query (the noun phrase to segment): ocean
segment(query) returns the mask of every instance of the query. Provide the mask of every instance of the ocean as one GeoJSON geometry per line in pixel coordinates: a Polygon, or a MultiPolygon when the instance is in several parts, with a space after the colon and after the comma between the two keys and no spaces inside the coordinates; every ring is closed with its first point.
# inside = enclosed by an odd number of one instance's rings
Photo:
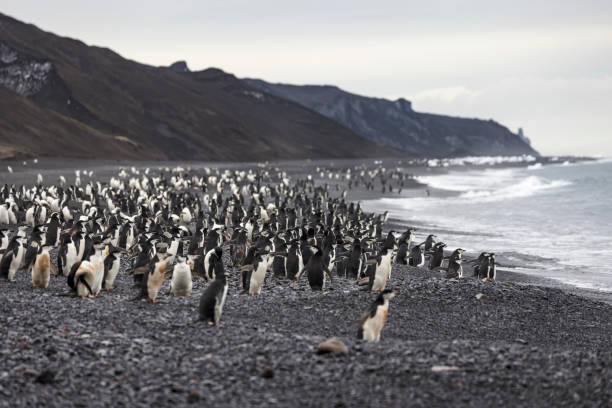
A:
{"type": "Polygon", "coordinates": [[[447,243],[449,250],[460,247],[467,250],[466,255],[476,256],[483,251],[495,252],[501,276],[506,269],[552,279],[578,287],[612,293],[612,160],[604,159],[597,161],[571,164],[537,165],[508,168],[451,170],[446,174],[418,177],[419,181],[428,184],[433,192],[431,197],[402,198],[384,198],[362,202],[363,210],[381,212],[387,209],[392,217],[417,228],[417,240],[423,240],[429,233],[437,235],[437,239],[447,243]],[[436,194],[436,190],[445,190],[448,194],[436,194]]]}

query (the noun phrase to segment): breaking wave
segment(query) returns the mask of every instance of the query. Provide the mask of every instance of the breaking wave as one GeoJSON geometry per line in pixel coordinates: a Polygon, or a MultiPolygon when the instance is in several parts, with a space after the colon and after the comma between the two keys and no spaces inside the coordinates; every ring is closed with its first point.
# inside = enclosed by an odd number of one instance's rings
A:
{"type": "Polygon", "coordinates": [[[511,198],[525,197],[533,195],[545,190],[560,188],[571,184],[571,182],[564,180],[547,180],[543,178],[535,176],[528,176],[517,183],[494,190],[470,190],[460,195],[461,198],[465,198],[474,199],[472,198],[484,199],[487,201],[493,201],[511,198]]]}

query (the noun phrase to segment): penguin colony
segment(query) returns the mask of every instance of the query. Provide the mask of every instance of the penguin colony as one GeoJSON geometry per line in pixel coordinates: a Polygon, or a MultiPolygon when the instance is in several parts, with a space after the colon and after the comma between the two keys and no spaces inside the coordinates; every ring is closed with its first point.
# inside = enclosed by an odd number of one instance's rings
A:
{"type": "MultiPolygon", "coordinates": [[[[40,173],[34,186],[4,185],[0,190],[0,223],[7,228],[0,229],[0,277],[12,282],[20,269],[30,274],[34,289],[48,288],[53,274],[55,280],[65,280],[72,296],[95,298],[104,290],[111,297],[122,259],[130,265],[127,272],[134,280],[136,300],[142,299],[156,304],[161,296],[192,296],[193,279],[204,279],[209,283],[200,295],[199,319],[212,326],[219,325],[228,290],[227,273],[239,273],[244,295],[264,295],[265,279],[288,279],[297,282],[305,276],[312,291],[323,291],[333,284],[333,276],[351,279],[362,289],[377,293],[375,299],[358,321],[358,337],[367,341],[379,341],[395,291],[388,288],[393,262],[445,272],[447,278],[463,278],[463,249],[459,248],[446,256],[444,250],[446,245],[431,234],[421,243],[414,242],[415,230],[411,228],[402,233],[382,232],[388,214],[366,214],[359,205],[346,200],[347,191],[314,180],[312,175],[292,181],[286,171],[261,164],[257,169],[237,170],[162,168],[157,172],[132,168],[130,175],[124,168],[107,182],[93,180],[93,172],[75,171],[75,183],[69,186],[61,175],[56,185],[45,186],[40,173]],[[169,293],[161,293],[165,280],[169,280],[169,293]],[[223,252],[228,251],[230,264],[224,264],[223,252]],[[51,262],[51,251],[57,254],[55,263],[51,262]]],[[[373,170],[360,166],[341,170],[317,168],[317,177],[346,183],[348,190],[361,185],[371,190],[378,180],[384,191],[400,191],[409,176],[399,169],[388,171],[380,167],[373,170]]],[[[474,277],[485,280],[496,279],[495,254],[484,251],[474,262],[474,277]]]]}

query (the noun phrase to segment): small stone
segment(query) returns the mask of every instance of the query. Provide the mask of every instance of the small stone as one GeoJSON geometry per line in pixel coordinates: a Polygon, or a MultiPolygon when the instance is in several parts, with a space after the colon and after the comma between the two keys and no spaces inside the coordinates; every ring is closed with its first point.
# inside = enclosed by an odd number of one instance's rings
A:
{"type": "Polygon", "coordinates": [[[316,354],[321,355],[319,354],[338,353],[346,354],[349,352],[348,347],[340,340],[335,338],[331,338],[319,344],[316,349],[316,354]]]}
{"type": "Polygon", "coordinates": [[[431,367],[431,371],[434,372],[441,372],[454,371],[458,371],[460,367],[454,366],[436,365],[431,367]]]}
{"type": "Polygon", "coordinates": [[[475,296],[477,300],[487,300],[488,298],[488,296],[482,293],[479,293],[475,296]]]}
{"type": "Polygon", "coordinates": [[[55,380],[55,372],[47,369],[45,370],[44,370],[36,377],[35,381],[41,384],[50,384],[54,382],[55,380]]]}
{"type": "Polygon", "coordinates": [[[273,369],[271,368],[266,368],[262,370],[261,375],[262,378],[269,379],[273,378],[275,374],[273,369]]]}
{"type": "Polygon", "coordinates": [[[34,368],[26,367],[24,368],[23,368],[22,372],[24,375],[36,377],[40,375],[40,372],[34,368]]]}
{"type": "Polygon", "coordinates": [[[201,400],[202,398],[201,394],[195,391],[192,391],[187,395],[186,402],[190,404],[195,403],[201,400]]]}

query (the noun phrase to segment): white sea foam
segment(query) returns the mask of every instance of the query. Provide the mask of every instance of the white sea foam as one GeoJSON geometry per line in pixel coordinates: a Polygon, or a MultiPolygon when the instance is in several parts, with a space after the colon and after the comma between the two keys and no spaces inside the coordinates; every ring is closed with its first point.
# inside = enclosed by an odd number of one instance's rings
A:
{"type": "Polygon", "coordinates": [[[461,166],[469,165],[478,166],[488,166],[512,163],[528,163],[536,161],[536,157],[529,155],[523,155],[519,156],[473,156],[453,158],[435,159],[431,159],[426,162],[429,167],[438,167],[461,166]]]}
{"type": "Polygon", "coordinates": [[[463,192],[478,189],[494,189],[514,180],[517,176],[517,171],[514,169],[501,169],[495,170],[487,169],[487,170],[456,172],[452,172],[447,174],[431,176],[426,176],[416,177],[419,182],[426,184],[432,188],[453,191],[463,192]]]}
{"type": "Polygon", "coordinates": [[[536,163],[532,165],[530,165],[526,168],[529,170],[534,170],[541,169],[543,167],[542,163],[536,163]]]}
{"type": "MultiPolygon", "coordinates": [[[[419,177],[419,181],[433,188],[451,191],[460,192],[459,199],[473,199],[477,198],[485,201],[489,201],[530,196],[543,191],[563,187],[571,184],[570,181],[560,179],[556,180],[549,180],[539,176],[527,175],[516,169],[495,170],[456,172],[442,175],[419,177]]],[[[457,199],[452,197],[453,201],[457,199]]]]}
{"type": "Polygon", "coordinates": [[[563,187],[571,184],[571,182],[564,180],[554,180],[550,181],[536,176],[529,176],[515,184],[491,191],[487,190],[472,190],[460,195],[461,198],[468,199],[472,199],[477,198],[481,201],[494,201],[512,198],[527,197],[538,193],[542,191],[563,187]]]}

